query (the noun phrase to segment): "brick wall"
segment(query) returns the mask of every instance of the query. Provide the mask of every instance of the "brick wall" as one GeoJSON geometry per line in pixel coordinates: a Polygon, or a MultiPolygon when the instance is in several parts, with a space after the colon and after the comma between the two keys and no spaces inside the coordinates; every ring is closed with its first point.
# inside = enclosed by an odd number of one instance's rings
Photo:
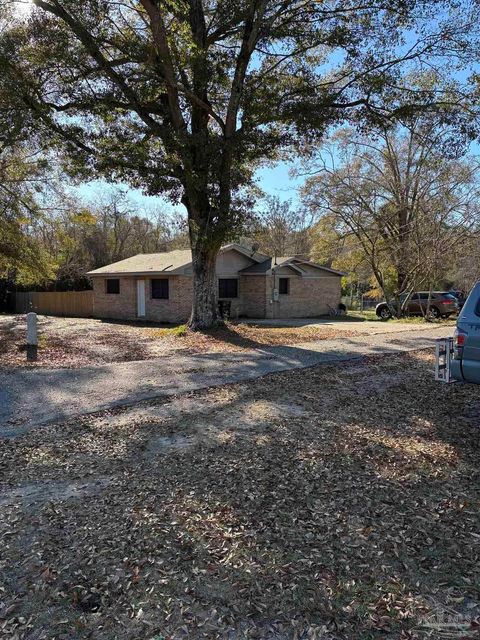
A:
{"type": "MultiPolygon", "coordinates": [[[[193,294],[193,279],[188,276],[170,276],[169,281],[169,300],[157,300],[151,298],[151,283],[147,279],[146,304],[146,320],[170,322],[182,322],[187,321],[191,313],[193,294]]],[[[231,318],[235,319],[243,315],[250,317],[263,317],[265,313],[265,277],[249,276],[238,277],[238,298],[227,299],[231,302],[231,318]]],[[[218,290],[218,280],[216,284],[218,290]]]]}
{"type": "Polygon", "coordinates": [[[192,278],[183,276],[169,276],[169,300],[151,299],[151,280],[147,278],[138,278],[132,276],[120,278],[120,294],[106,294],[106,279],[99,277],[92,278],[93,282],[94,294],[93,312],[95,317],[116,319],[135,320],[139,319],[147,321],[176,323],[185,321],[189,318],[192,305],[193,287],[192,278]],[[145,316],[140,319],[137,315],[137,279],[145,279],[145,316]]]}
{"type": "MultiPolygon", "coordinates": [[[[336,308],[340,301],[341,291],[341,277],[333,275],[317,278],[310,278],[294,276],[290,277],[289,294],[279,296],[279,300],[270,304],[272,280],[268,277],[267,288],[267,317],[272,318],[305,317],[312,317],[329,314],[329,306],[336,308]]],[[[276,285],[278,289],[278,279],[276,285]]]]}
{"type": "Polygon", "coordinates": [[[95,317],[104,318],[132,320],[136,319],[136,280],[131,277],[120,277],[120,290],[119,294],[106,294],[106,279],[102,277],[92,277],[94,294],[93,307],[93,313],[95,317]]]}
{"type": "Polygon", "coordinates": [[[262,275],[252,275],[248,276],[240,276],[239,283],[241,299],[241,306],[240,315],[250,318],[260,318],[265,317],[266,303],[266,278],[262,275]]]}
{"type": "Polygon", "coordinates": [[[188,320],[191,314],[193,294],[193,281],[191,277],[185,276],[169,276],[169,300],[155,299],[151,299],[151,280],[146,278],[146,314],[145,319],[149,321],[176,323],[182,323],[188,320]]]}
{"type": "MultiPolygon", "coordinates": [[[[341,279],[334,275],[317,278],[290,277],[290,289],[288,295],[280,295],[278,301],[270,303],[272,292],[272,277],[252,276],[239,277],[239,297],[232,300],[231,318],[242,316],[253,318],[264,318],[312,317],[329,313],[329,306],[336,308],[340,300],[341,288],[341,279]]],[[[191,312],[193,293],[193,279],[188,276],[169,276],[169,300],[151,299],[151,280],[146,278],[145,314],[144,321],[178,323],[187,321],[191,312]]],[[[120,277],[120,294],[106,294],[106,278],[92,277],[94,292],[93,312],[95,317],[130,320],[137,320],[137,277],[120,277]]]]}

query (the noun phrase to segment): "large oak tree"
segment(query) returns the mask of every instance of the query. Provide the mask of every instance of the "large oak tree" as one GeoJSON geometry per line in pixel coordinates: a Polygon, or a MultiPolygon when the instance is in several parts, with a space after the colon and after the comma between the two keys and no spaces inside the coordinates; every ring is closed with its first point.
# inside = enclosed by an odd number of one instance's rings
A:
{"type": "Polygon", "coordinates": [[[317,144],[328,127],[342,121],[392,117],[429,104],[452,100],[453,93],[441,94],[440,90],[413,91],[403,86],[402,68],[441,63],[447,76],[447,60],[458,62],[471,53],[469,38],[474,17],[471,3],[441,0],[105,0],[34,0],[36,7],[26,24],[16,24],[2,36],[3,70],[17,84],[16,95],[67,149],[71,170],[91,176],[93,172],[140,187],[150,194],[167,193],[187,208],[194,269],[194,299],[190,325],[196,329],[216,323],[215,258],[222,244],[235,231],[249,205],[248,187],[260,162],[277,159],[300,145],[317,144]]]}

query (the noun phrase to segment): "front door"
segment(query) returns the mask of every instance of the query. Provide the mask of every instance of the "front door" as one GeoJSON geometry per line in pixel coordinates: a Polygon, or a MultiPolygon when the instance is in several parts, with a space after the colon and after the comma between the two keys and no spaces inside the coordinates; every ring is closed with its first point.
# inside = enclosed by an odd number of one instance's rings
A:
{"type": "Polygon", "coordinates": [[[137,280],[137,317],[145,317],[145,280],[137,280]]]}

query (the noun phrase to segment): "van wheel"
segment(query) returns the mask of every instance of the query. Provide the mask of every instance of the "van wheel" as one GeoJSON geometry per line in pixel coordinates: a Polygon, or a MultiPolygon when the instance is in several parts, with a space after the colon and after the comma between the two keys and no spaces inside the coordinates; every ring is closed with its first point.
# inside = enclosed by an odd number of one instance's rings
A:
{"type": "Polygon", "coordinates": [[[382,319],[389,319],[391,316],[392,315],[390,309],[386,306],[384,307],[382,307],[378,312],[378,316],[382,319]]]}

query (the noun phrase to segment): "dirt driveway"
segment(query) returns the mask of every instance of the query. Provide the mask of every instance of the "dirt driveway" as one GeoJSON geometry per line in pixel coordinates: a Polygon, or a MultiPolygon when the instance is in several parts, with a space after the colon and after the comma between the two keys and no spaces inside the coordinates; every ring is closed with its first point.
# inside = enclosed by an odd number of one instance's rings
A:
{"type": "Polygon", "coordinates": [[[432,379],[432,353],[418,352],[276,374],[245,383],[194,392],[41,427],[1,443],[0,460],[0,638],[23,640],[176,640],[180,638],[240,640],[366,640],[477,637],[480,611],[480,457],[478,445],[480,387],[436,384],[432,379]]]}
{"type": "Polygon", "coordinates": [[[149,398],[171,395],[198,389],[257,378],[274,372],[304,368],[323,363],[339,362],[381,354],[388,355],[416,350],[433,346],[435,338],[451,335],[452,327],[447,326],[388,334],[350,337],[309,341],[288,346],[281,345],[265,346],[255,343],[257,348],[235,352],[194,352],[182,351],[164,355],[160,358],[103,364],[79,368],[0,368],[0,438],[33,428],[40,423],[63,420],[72,415],[82,414],[132,403],[149,398]]]}
{"type": "MultiPolygon", "coordinates": [[[[316,341],[388,334],[409,331],[431,330],[433,326],[404,323],[388,323],[326,319],[319,321],[300,319],[275,323],[264,321],[232,323],[225,327],[214,331],[192,334],[183,327],[169,327],[78,318],[67,318],[39,316],[39,346],[37,363],[27,363],[24,348],[26,331],[24,315],[0,315],[0,369],[23,368],[74,368],[119,362],[145,360],[177,354],[220,353],[239,353],[271,346],[285,346],[316,341]]],[[[447,322],[438,326],[448,326],[447,322]]]]}

